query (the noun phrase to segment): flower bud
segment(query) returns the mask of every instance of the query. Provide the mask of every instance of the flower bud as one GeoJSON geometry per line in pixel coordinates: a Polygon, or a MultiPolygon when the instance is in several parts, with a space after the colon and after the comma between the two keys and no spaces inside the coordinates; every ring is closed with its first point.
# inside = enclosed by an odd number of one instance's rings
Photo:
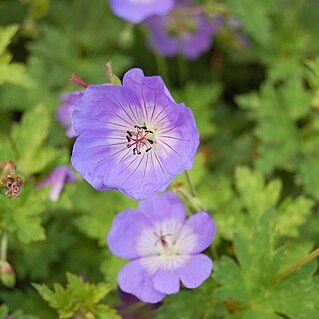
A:
{"type": "Polygon", "coordinates": [[[0,261],[0,279],[4,286],[10,288],[14,287],[16,280],[16,276],[13,267],[6,261],[0,261]]]}

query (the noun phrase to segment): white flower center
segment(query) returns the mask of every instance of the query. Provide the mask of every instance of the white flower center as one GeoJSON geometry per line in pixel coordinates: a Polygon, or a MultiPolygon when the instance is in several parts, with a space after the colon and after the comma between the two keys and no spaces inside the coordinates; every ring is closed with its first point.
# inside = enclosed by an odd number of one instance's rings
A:
{"type": "Polygon", "coordinates": [[[191,229],[184,225],[181,221],[173,219],[167,219],[155,224],[153,228],[145,229],[142,233],[137,244],[143,265],[152,273],[153,273],[159,268],[175,269],[185,263],[188,259],[189,255],[196,246],[197,242],[196,236],[191,229]]]}

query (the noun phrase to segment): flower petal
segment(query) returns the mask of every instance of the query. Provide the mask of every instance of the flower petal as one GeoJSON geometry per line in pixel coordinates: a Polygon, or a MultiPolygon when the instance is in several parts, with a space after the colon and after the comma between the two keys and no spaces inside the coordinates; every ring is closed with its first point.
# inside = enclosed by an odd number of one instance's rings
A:
{"type": "Polygon", "coordinates": [[[180,279],[186,288],[196,288],[202,284],[205,280],[209,278],[213,267],[213,263],[211,259],[207,256],[203,254],[191,255],[186,264],[180,268],[175,271],[179,276],[180,279]]]}
{"type": "Polygon", "coordinates": [[[161,163],[164,163],[166,170],[171,174],[175,176],[188,169],[192,168],[194,157],[199,145],[199,134],[195,122],[194,117],[190,109],[183,104],[179,104],[175,106],[175,111],[179,116],[172,128],[162,128],[158,131],[157,144],[157,148],[158,158],[161,163]]]}
{"type": "Polygon", "coordinates": [[[131,209],[127,209],[117,215],[113,222],[112,227],[108,235],[107,243],[112,253],[122,258],[132,259],[141,257],[137,249],[138,245],[137,244],[140,236],[144,229],[150,227],[149,221],[139,211],[131,209]]]}
{"type": "Polygon", "coordinates": [[[186,209],[184,204],[180,198],[176,194],[171,191],[168,191],[161,194],[155,195],[145,200],[140,201],[138,206],[140,211],[153,223],[160,222],[164,220],[175,219],[180,220],[178,221],[184,222],[186,215],[186,209]]]}
{"type": "Polygon", "coordinates": [[[74,129],[77,134],[80,134],[86,131],[95,131],[99,130],[110,129],[114,132],[118,131],[121,136],[123,135],[123,140],[125,140],[126,131],[129,130],[136,125],[139,119],[138,110],[135,109],[138,102],[136,95],[129,89],[119,85],[90,85],[85,91],[81,99],[76,102],[72,116],[72,121],[74,129]]]}
{"type": "Polygon", "coordinates": [[[105,190],[111,190],[115,188],[102,182],[104,177],[111,173],[114,161],[114,153],[120,153],[122,149],[126,151],[125,142],[119,144],[115,146],[110,146],[113,142],[109,140],[112,139],[112,131],[106,130],[105,131],[91,132],[86,132],[80,135],[76,140],[73,149],[71,160],[73,166],[82,176],[86,180],[95,188],[100,191],[105,190]]]}
{"type": "Polygon", "coordinates": [[[159,269],[154,276],[153,279],[154,288],[159,291],[166,294],[175,294],[179,292],[180,288],[180,283],[179,278],[175,271],[164,269],[159,269]]]}
{"type": "Polygon", "coordinates": [[[184,55],[187,59],[192,60],[198,58],[203,53],[209,50],[212,44],[214,34],[218,31],[219,25],[218,21],[212,21],[208,19],[206,15],[200,13],[198,14],[185,15],[185,20],[189,25],[190,28],[181,29],[177,27],[173,33],[169,32],[172,25],[174,26],[178,20],[179,12],[183,12],[185,10],[191,10],[193,6],[191,1],[179,1],[174,10],[170,13],[164,16],[153,15],[146,20],[146,25],[150,28],[150,33],[148,41],[151,48],[165,56],[172,56],[180,53],[184,55]]]}
{"type": "Polygon", "coordinates": [[[145,153],[140,155],[133,155],[131,149],[124,149],[120,154],[119,152],[111,165],[107,164],[105,170],[112,166],[112,169],[109,173],[105,175],[104,182],[105,185],[111,185],[125,194],[135,199],[143,199],[148,197],[157,192],[163,191],[169,183],[170,179],[168,179],[167,175],[161,174],[159,170],[158,164],[154,161],[152,152],[145,153]]]}
{"type": "Polygon", "coordinates": [[[153,283],[151,277],[147,271],[140,264],[139,260],[135,260],[125,265],[120,272],[118,278],[118,283],[120,287],[123,291],[134,295],[141,300],[145,302],[154,303],[161,301],[166,295],[158,291],[154,288],[153,283]]]}
{"type": "Polygon", "coordinates": [[[153,15],[163,15],[173,8],[175,1],[173,0],[160,0],[162,1],[154,0],[143,1],[121,0],[110,0],[110,4],[113,11],[116,15],[128,21],[135,23],[140,23],[146,18],[153,15]]]}
{"type": "Polygon", "coordinates": [[[182,230],[176,242],[175,246],[181,254],[194,254],[199,253],[206,249],[210,245],[213,240],[215,232],[215,224],[209,214],[205,212],[201,212],[192,216],[186,221],[182,230]]]}
{"type": "MultiPolygon", "coordinates": [[[[137,96],[139,100],[139,103],[143,108],[144,113],[147,119],[151,122],[157,118],[162,114],[165,114],[165,109],[163,112],[163,108],[169,108],[170,103],[173,107],[176,103],[173,98],[166,86],[163,80],[160,76],[145,76],[141,69],[136,68],[128,71],[125,75],[123,79],[123,85],[128,88],[134,91],[137,96]]],[[[174,113],[168,112],[171,113],[171,118],[172,125],[177,118],[174,113]]]]}
{"type": "Polygon", "coordinates": [[[50,192],[49,197],[50,200],[56,202],[59,198],[62,191],[66,183],[74,183],[76,180],[76,178],[70,167],[67,165],[63,165],[57,167],[51,172],[49,176],[48,176],[40,182],[37,186],[39,188],[43,187],[47,185],[52,185],[50,192]]]}

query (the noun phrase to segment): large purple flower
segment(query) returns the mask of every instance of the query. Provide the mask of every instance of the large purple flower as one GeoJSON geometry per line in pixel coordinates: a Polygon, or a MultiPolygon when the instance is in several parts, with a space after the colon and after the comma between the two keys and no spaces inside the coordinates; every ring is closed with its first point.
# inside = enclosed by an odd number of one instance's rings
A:
{"type": "Polygon", "coordinates": [[[61,104],[58,108],[56,114],[56,116],[61,125],[67,129],[66,131],[66,135],[70,138],[76,137],[77,136],[73,129],[72,122],[71,120],[75,102],[80,98],[81,98],[84,92],[82,91],[77,91],[75,92],[67,93],[61,96],[61,104]]]}
{"type": "Polygon", "coordinates": [[[205,52],[211,47],[213,40],[213,35],[217,32],[219,27],[217,22],[210,21],[207,16],[199,11],[196,13],[197,8],[193,7],[190,1],[179,1],[174,9],[168,15],[162,16],[153,16],[147,19],[146,22],[151,32],[149,41],[152,48],[165,56],[173,56],[178,54],[182,54],[189,59],[195,59],[205,52]]]}
{"type": "Polygon", "coordinates": [[[44,179],[38,184],[38,188],[40,188],[44,187],[48,185],[51,185],[51,189],[49,195],[49,199],[54,202],[58,200],[63,189],[65,184],[68,183],[74,183],[76,180],[75,176],[71,169],[68,165],[63,165],[57,167],[44,179]]]}
{"type": "Polygon", "coordinates": [[[181,200],[173,192],[167,192],[140,202],[138,210],[128,209],[117,215],[108,236],[108,244],[111,251],[119,257],[133,260],[124,266],[118,275],[118,282],[121,289],[134,295],[145,302],[155,303],[163,299],[166,294],[176,294],[180,289],[180,281],[186,288],[195,288],[202,284],[211,274],[213,264],[210,258],[201,252],[211,245],[215,231],[215,225],[209,214],[205,212],[198,213],[185,220],[186,210],[181,200]]]}
{"type": "Polygon", "coordinates": [[[162,80],[160,76],[146,77],[140,69],[132,69],[125,74],[123,81],[123,86],[113,85],[92,85],[87,88],[82,98],[76,103],[73,115],[73,125],[76,132],[79,136],[74,145],[71,161],[76,170],[94,187],[99,191],[117,189],[135,199],[147,198],[156,192],[163,191],[177,174],[192,167],[194,156],[199,144],[199,137],[192,112],[183,104],[176,104],[162,80]]]}
{"type": "Polygon", "coordinates": [[[149,17],[153,15],[163,15],[169,12],[173,8],[175,4],[175,0],[115,0],[110,0],[110,4],[113,11],[116,15],[128,21],[135,23],[139,23],[149,17]]]}

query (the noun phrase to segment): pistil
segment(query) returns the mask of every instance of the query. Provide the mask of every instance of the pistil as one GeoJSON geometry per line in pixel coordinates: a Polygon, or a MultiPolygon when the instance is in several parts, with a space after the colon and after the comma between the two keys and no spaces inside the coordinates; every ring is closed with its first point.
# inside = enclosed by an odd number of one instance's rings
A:
{"type": "Polygon", "coordinates": [[[133,155],[141,155],[142,153],[142,146],[146,147],[146,148],[145,152],[149,152],[152,148],[152,146],[154,143],[153,139],[147,138],[149,134],[154,134],[153,131],[149,130],[148,129],[145,125],[141,126],[135,125],[134,127],[136,131],[134,132],[128,130],[127,133],[126,138],[128,142],[127,147],[130,148],[134,145],[133,151],[133,155]]]}

